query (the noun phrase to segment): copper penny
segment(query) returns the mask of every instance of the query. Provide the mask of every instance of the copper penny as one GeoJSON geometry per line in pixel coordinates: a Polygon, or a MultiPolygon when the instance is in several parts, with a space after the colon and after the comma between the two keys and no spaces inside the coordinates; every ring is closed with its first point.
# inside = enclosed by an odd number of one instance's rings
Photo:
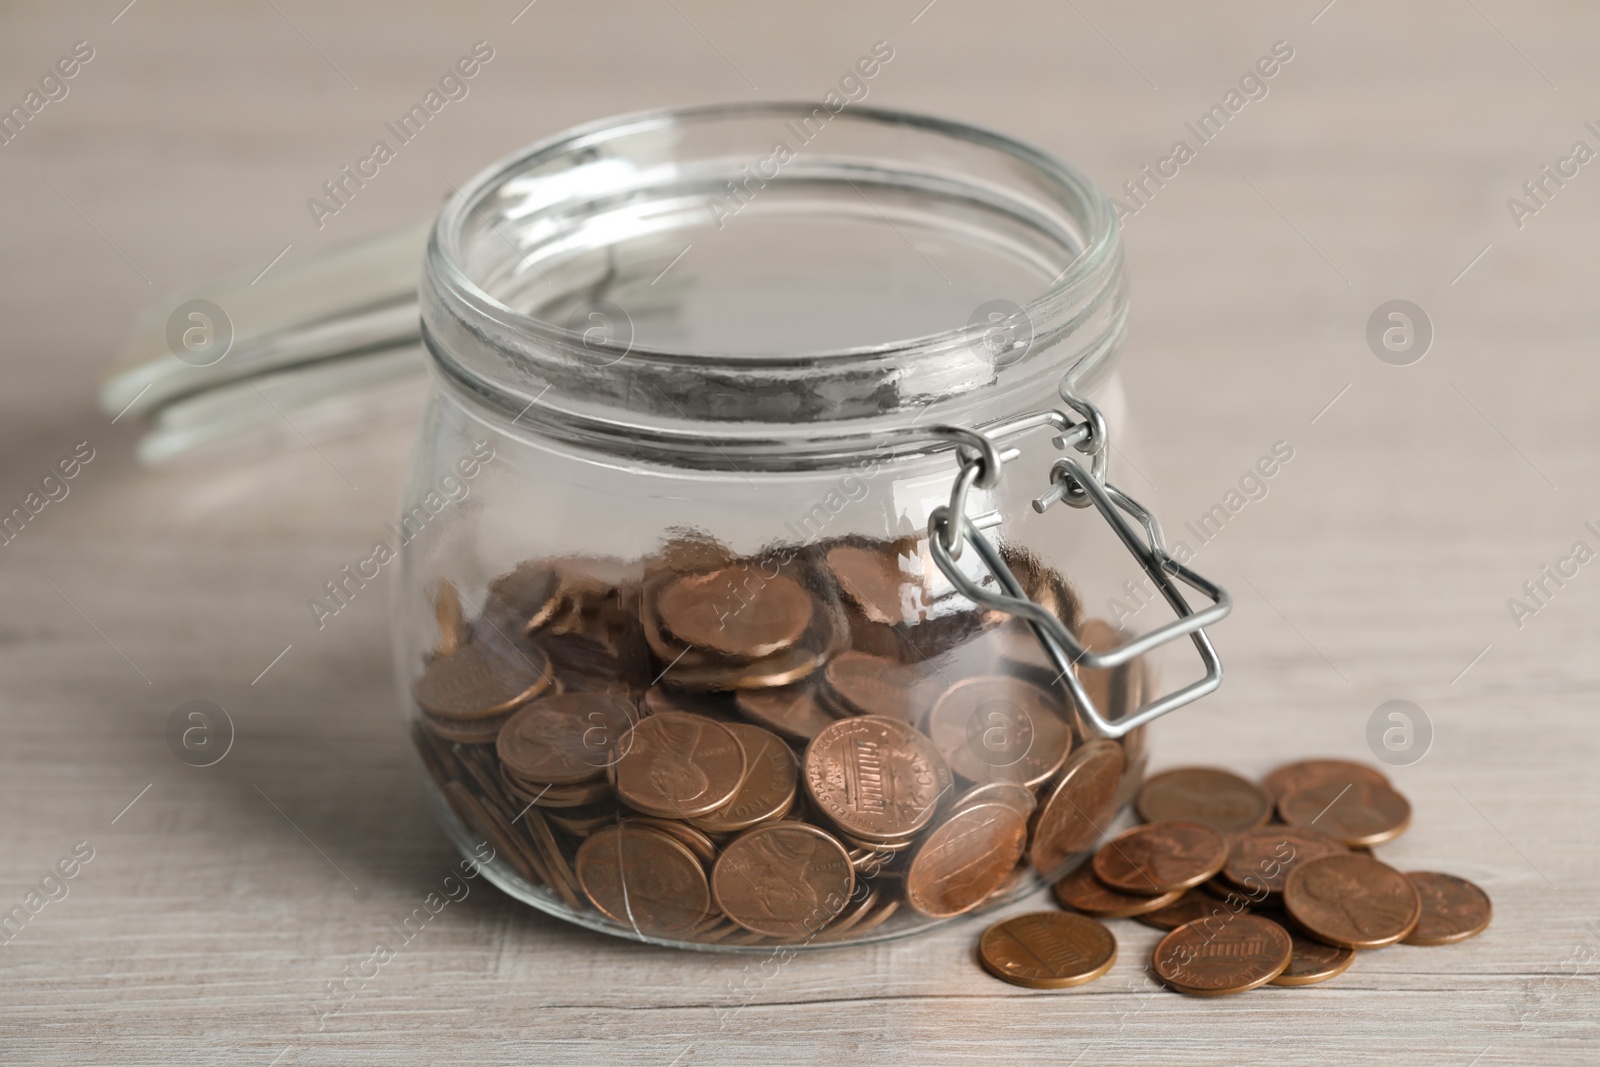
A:
{"type": "Polygon", "coordinates": [[[1043,783],[1061,767],[1071,746],[1071,730],[1058,714],[1058,703],[1051,694],[1019,678],[995,675],[962,680],[944,692],[930,711],[924,728],[956,774],[973,783],[1001,781],[1033,786],[1043,783]]]}
{"type": "MultiPolygon", "coordinates": [[[[1087,695],[1104,717],[1114,720],[1124,709],[1119,706],[1126,685],[1127,667],[1093,669],[1080,664],[1073,668],[1087,695]]],[[[1094,618],[1083,621],[1074,634],[1085,649],[1096,654],[1104,654],[1120,646],[1128,637],[1118,627],[1103,619],[1094,618]]]]}
{"type": "Polygon", "coordinates": [[[1405,875],[1417,889],[1421,902],[1421,915],[1413,932],[1404,939],[1408,945],[1444,945],[1464,940],[1483,932],[1491,922],[1492,907],[1489,897],[1481,888],[1466,880],[1448,874],[1414,871],[1405,875]]]}
{"type": "Polygon", "coordinates": [[[1145,821],[1179,820],[1202,823],[1226,834],[1264,825],[1272,815],[1272,804],[1265,793],[1249,781],[1224,770],[1206,767],[1185,767],[1164,772],[1148,779],[1138,794],[1136,805],[1140,815],[1145,821]]]}
{"type": "Polygon", "coordinates": [[[1043,801],[1034,821],[1029,856],[1031,864],[1046,878],[1053,877],[1069,857],[1094,845],[1107,829],[1114,814],[1114,799],[1124,768],[1123,750],[1113,741],[1097,740],[1082,747],[1071,757],[1043,801]]]}
{"type": "Polygon", "coordinates": [[[1037,808],[1037,798],[1032,789],[1018,784],[1003,781],[974,786],[958,796],[951,806],[954,811],[979,803],[1002,803],[1014,808],[1026,819],[1031,817],[1037,808]]]}
{"type": "Polygon", "coordinates": [[[1001,803],[981,803],[955,812],[925,837],[906,870],[906,903],[914,910],[933,919],[959,915],[978,906],[1011,877],[1023,853],[1027,834],[1026,818],[1015,809],[1001,803]]]}
{"type": "Polygon", "coordinates": [[[1267,984],[1281,974],[1292,960],[1292,941],[1288,932],[1276,923],[1254,915],[1239,914],[1216,926],[1203,921],[1188,923],[1169,932],[1157,945],[1151,960],[1157,978],[1175,990],[1192,995],[1211,996],[1241,992],[1267,984]]]}
{"type": "Polygon", "coordinates": [[[894,626],[916,618],[926,602],[926,591],[921,581],[901,568],[896,556],[885,550],[875,550],[842,543],[832,548],[826,553],[826,561],[846,599],[870,622],[894,626]]]}
{"type": "Polygon", "coordinates": [[[742,723],[726,723],[726,728],[732,732],[745,752],[747,769],[744,779],[730,801],[709,813],[689,820],[693,826],[712,834],[733,833],[782,816],[793,805],[797,793],[798,769],[794,755],[782,739],[768,730],[742,723]]]}
{"type": "Polygon", "coordinates": [[[1294,762],[1275,769],[1262,784],[1275,804],[1287,794],[1312,785],[1335,781],[1341,786],[1360,781],[1387,787],[1391,783],[1383,773],[1366,764],[1338,759],[1313,759],[1294,762]]]}
{"type": "Polygon", "coordinates": [[[486,615],[498,617],[523,634],[531,634],[553,619],[563,605],[561,573],[554,565],[540,561],[527,561],[517,566],[513,571],[490,582],[485,610],[486,615]]]}
{"type": "Polygon", "coordinates": [[[727,846],[713,869],[712,886],[717,903],[731,920],[751,932],[782,938],[810,937],[823,929],[845,909],[855,885],[855,875],[843,846],[826,832],[804,823],[784,821],[746,831],[727,846]]]}
{"type": "Polygon", "coordinates": [[[1295,867],[1313,859],[1348,852],[1347,848],[1339,842],[1314,831],[1274,825],[1243,831],[1229,836],[1229,858],[1221,873],[1228,882],[1251,893],[1281,893],[1289,874],[1295,867]]]}
{"type": "Polygon", "coordinates": [[[594,907],[609,918],[645,935],[666,936],[685,933],[706,918],[711,902],[709,885],[701,862],[685,844],[656,829],[624,823],[599,830],[582,843],[575,858],[578,882],[594,907]]]}
{"type": "Polygon", "coordinates": [[[468,630],[459,593],[454,584],[446,579],[439,579],[433,586],[432,600],[439,634],[434,647],[434,656],[447,656],[452,654],[468,641],[468,630]]]}
{"type": "Polygon", "coordinates": [[[786,686],[812,675],[822,664],[824,655],[821,651],[798,645],[749,663],[706,666],[667,665],[667,678],[673,685],[691,689],[718,691],[757,689],[786,686]]]}
{"type": "Polygon", "coordinates": [[[612,769],[616,791],[623,801],[643,813],[668,818],[684,818],[706,814],[731,801],[747,773],[745,754],[734,734],[724,725],[706,717],[680,712],[663,712],[640,719],[619,741],[619,756],[612,769]]]}
{"type": "Polygon", "coordinates": [[[1087,983],[1109,972],[1117,957],[1117,942],[1107,926],[1089,917],[1066,912],[1052,911],[1023,914],[995,923],[979,939],[979,958],[988,973],[1012,984],[1033,988],[1065,988],[1087,983]]]}
{"type": "Polygon", "coordinates": [[[651,816],[635,816],[628,820],[629,825],[645,827],[655,829],[672,837],[690,849],[702,863],[708,866],[715,862],[718,854],[716,845],[707,835],[686,822],[670,819],[663,819],[651,816]]]}
{"type": "Polygon", "coordinates": [[[618,741],[626,735],[638,714],[628,700],[609,693],[560,693],[533,701],[511,716],[499,732],[496,750],[505,771],[526,780],[547,785],[575,785],[602,778],[607,767],[617,759],[618,741]]]}
{"type": "Polygon", "coordinates": [[[488,718],[470,719],[448,719],[424,713],[418,717],[428,731],[440,738],[465,744],[494,744],[502,726],[511,717],[511,713],[488,718]]]}
{"type": "Polygon", "coordinates": [[[863,716],[833,722],[818,733],[807,747],[803,767],[806,789],[813,803],[847,834],[873,839],[894,839],[917,833],[933,819],[938,803],[948,795],[953,779],[946,763],[926,737],[907,724],[891,718],[863,716]]]}
{"type": "Polygon", "coordinates": [[[1227,860],[1227,842],[1220,833],[1203,824],[1178,821],[1165,821],[1137,826],[1110,840],[1095,853],[1092,863],[1095,876],[1110,888],[1137,895],[1159,895],[1201,884],[1220,871],[1227,860]]]}
{"type": "Polygon", "coordinates": [[[1315,938],[1337,946],[1358,949],[1382,947],[1400,941],[1414,931],[1423,910],[1418,890],[1405,875],[1372,857],[1354,852],[1315,859],[1293,870],[1284,889],[1284,905],[1293,921],[1315,938]]]}
{"type": "Polygon", "coordinates": [[[883,658],[854,651],[845,651],[836,656],[827,664],[824,673],[831,694],[848,714],[885,716],[907,722],[920,722],[927,707],[925,692],[917,685],[920,679],[910,668],[883,658]]]}
{"type": "Polygon", "coordinates": [[[661,588],[656,605],[662,624],[675,636],[691,646],[745,659],[761,658],[793,645],[805,632],[813,617],[813,598],[797,581],[779,572],[769,576],[760,568],[743,563],[708,573],[679,576],[661,588]]]}
{"type": "Polygon", "coordinates": [[[1288,967],[1270,984],[1282,986],[1299,986],[1316,984],[1340,975],[1350,967],[1356,956],[1355,950],[1325,944],[1290,930],[1292,945],[1292,956],[1288,967]]]}
{"type": "Polygon", "coordinates": [[[810,684],[759,689],[746,689],[737,691],[735,698],[739,711],[754,722],[789,739],[802,742],[809,741],[823,728],[835,720],[818,702],[814,688],[810,684]]]}
{"type": "Polygon", "coordinates": [[[413,685],[413,693],[419,705],[427,712],[448,719],[486,718],[507,712],[549,688],[553,679],[548,660],[537,648],[491,649],[480,642],[464,646],[453,654],[436,659],[413,685]]]}
{"type": "Polygon", "coordinates": [[[1231,901],[1225,902],[1199,888],[1179,892],[1177,899],[1166,905],[1135,916],[1140,923],[1164,930],[1173,930],[1187,923],[1205,919],[1217,922],[1230,915],[1248,911],[1250,906],[1244,898],[1234,894],[1231,901]]]}
{"type": "Polygon", "coordinates": [[[1186,891],[1180,890],[1157,896],[1140,896],[1122,893],[1107,887],[1096,879],[1089,864],[1083,864],[1052,885],[1053,895],[1060,905],[1099,918],[1135,917],[1173,906],[1184,896],[1186,891]]]}
{"type": "Polygon", "coordinates": [[[1403,796],[1388,786],[1362,781],[1340,783],[1336,779],[1301,788],[1282,797],[1278,804],[1279,816],[1289,825],[1317,830],[1350,846],[1370,846],[1392,840],[1405,830],[1411,818],[1411,806],[1403,796]]]}

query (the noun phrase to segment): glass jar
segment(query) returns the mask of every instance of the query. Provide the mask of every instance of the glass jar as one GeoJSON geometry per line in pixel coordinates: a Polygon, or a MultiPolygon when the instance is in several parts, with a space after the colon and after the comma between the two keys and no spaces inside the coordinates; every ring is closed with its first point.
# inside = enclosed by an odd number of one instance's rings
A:
{"type": "Polygon", "coordinates": [[[1079,173],[1005,137],[951,123],[861,108],[742,105],[662,112],[583,127],[491,167],[446,204],[431,237],[419,302],[433,385],[401,516],[394,647],[404,710],[446,832],[505,892],[557,917],[628,938],[699,948],[856,943],[901,935],[1023,895],[1074,866],[1096,845],[1143,774],[1145,722],[1214,688],[1221,673],[1201,626],[1227,613],[1226,596],[1170,557],[1143,509],[1107,484],[1110,436],[1127,434],[1127,413],[1113,363],[1127,314],[1118,232],[1108,201],[1079,173]],[[1093,607],[1132,591],[1171,603],[1177,619],[1134,641],[1093,607]],[[1149,652],[1183,635],[1201,652],[1203,676],[1160,698],[1149,652]],[[1174,578],[1216,601],[1192,612],[1174,578]]]}

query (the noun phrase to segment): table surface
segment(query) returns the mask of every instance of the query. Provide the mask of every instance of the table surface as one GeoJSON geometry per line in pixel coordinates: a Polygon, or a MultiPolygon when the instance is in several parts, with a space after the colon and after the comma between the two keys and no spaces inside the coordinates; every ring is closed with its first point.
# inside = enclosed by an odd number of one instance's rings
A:
{"type": "Polygon", "coordinates": [[[393,5],[98,0],[80,5],[10,5],[0,16],[0,102],[8,106],[81,39],[95,56],[1,153],[0,501],[8,511],[82,441],[95,457],[0,555],[8,611],[0,626],[0,911],[19,903],[81,841],[94,856],[0,953],[0,1061],[187,1064],[1007,1062],[1491,1064],[1596,1060],[1600,934],[1595,640],[1600,568],[1584,565],[1517,617],[1507,602],[1584,542],[1600,548],[1600,366],[1593,357],[1599,176],[1573,159],[1575,141],[1600,148],[1600,14],[1578,3],[1186,3],[814,4],[761,12],[699,0],[624,5],[468,0],[423,12],[393,5]],[[288,261],[419,218],[486,162],[573,123],[665,103],[821,95],[878,38],[896,49],[870,100],[994,126],[1069,158],[1111,190],[1153,164],[1279,40],[1294,58],[1123,225],[1136,302],[1125,367],[1143,425],[1138,476],[1155,486],[1171,527],[1211,509],[1278,440],[1295,458],[1200,554],[1204,569],[1236,594],[1236,613],[1214,632],[1229,673],[1221,692],[1156,729],[1154,763],[1215,762],[1252,775],[1309,754],[1368,758],[1366,723],[1383,701],[1412,700],[1432,722],[1432,749],[1391,775],[1415,804],[1413,828],[1379,853],[1397,866],[1458,872],[1493,895],[1496,921],[1486,935],[1454,947],[1374,951],[1331,984],[1206,1000],[1165,993],[1146,970],[1155,931],[1118,921],[1121,957],[1107,978],[1076,991],[1030,992],[992,981],[974,965],[978,919],[915,940],[772,961],[642,948],[544,919],[484,886],[438,916],[339,1015],[320,1021],[313,1003],[438,885],[453,854],[429,814],[393,707],[384,597],[362,597],[319,634],[304,606],[325,575],[362,553],[397,501],[409,426],[277,454],[145,472],[131,459],[139,428],[95,410],[95,379],[138,308],[213,275],[288,261]],[[303,202],[479,38],[497,53],[461,101],[319,231],[303,202]],[[238,728],[228,759],[203,771],[174,760],[164,737],[169,714],[190,698],[223,704],[238,728]],[[1373,309],[1399,297],[1424,307],[1435,333],[1426,358],[1402,368],[1378,360],[1365,339],[1373,309]],[[1522,188],[1548,165],[1569,175],[1532,200],[1522,188]]]}

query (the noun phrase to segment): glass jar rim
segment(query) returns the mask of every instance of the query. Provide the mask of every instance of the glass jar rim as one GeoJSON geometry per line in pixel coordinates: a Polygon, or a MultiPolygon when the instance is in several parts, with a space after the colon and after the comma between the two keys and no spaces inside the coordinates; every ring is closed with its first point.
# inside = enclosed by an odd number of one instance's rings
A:
{"type": "MultiPolygon", "coordinates": [[[[528,333],[569,343],[617,347],[617,355],[695,361],[709,358],[733,364],[748,361],[769,366],[787,361],[813,362],[921,348],[947,340],[971,341],[984,331],[982,325],[953,328],[882,343],[797,352],[781,356],[720,353],[712,357],[686,349],[629,345],[624,349],[609,338],[585,341],[582,333],[514,309],[489,293],[471,278],[461,260],[462,226],[486,199],[522,170],[624,135],[685,123],[764,117],[787,118],[810,115],[818,105],[800,100],[711,104],[663,108],[625,114],[578,125],[511,154],[489,166],[452,194],[437,218],[427,249],[427,268],[431,276],[506,324],[528,333]]],[[[1119,252],[1119,228],[1108,196],[1079,169],[1014,138],[976,126],[900,110],[853,106],[838,114],[886,125],[918,128],[1003,152],[1072,191],[1082,204],[1089,237],[1081,254],[1046,290],[1019,306],[1033,321],[1045,321],[1052,303],[1095,277],[1105,261],[1119,252]]]]}
{"type": "MultiPolygon", "coordinates": [[[[972,363],[992,325],[987,321],[873,344],[756,354],[657,347],[592,335],[514,308],[472,277],[467,260],[469,233],[474,217],[495,226],[484,206],[499,197],[537,200],[538,168],[615,157],[637,166],[653,161],[638,145],[660,152],[644,135],[682,131],[686,139],[724,124],[731,136],[753,120],[804,121],[824,110],[805,102],[751,102],[670,108],[604,119],[569,130],[502,159],[465,184],[445,203],[429,239],[421,297],[424,341],[445,384],[525,429],[614,452],[655,456],[697,467],[720,465],[736,454],[781,468],[784,452],[858,454],[886,430],[900,429],[928,413],[930,420],[968,422],[975,416],[1010,414],[1023,395],[1036,408],[1038,394],[1066,376],[1080,388],[1093,388],[1122,338],[1126,314],[1119,227],[1108,197],[1079,170],[1021,142],[975,126],[904,112],[846,105],[829,118],[896,146],[895,133],[910,133],[913,149],[948,143],[950,159],[921,171],[897,158],[881,167],[882,182],[909,189],[920,181],[1001,215],[1072,260],[1040,291],[1007,312],[1023,317],[1031,341],[1014,363],[952,368],[952,363],[972,363]],[[629,359],[629,381],[604,381],[592,371],[629,359]],[[969,169],[1002,166],[1007,184],[969,169]],[[539,403],[546,391],[565,401],[539,403]]],[[[604,199],[586,190],[584,207],[604,199]]]]}

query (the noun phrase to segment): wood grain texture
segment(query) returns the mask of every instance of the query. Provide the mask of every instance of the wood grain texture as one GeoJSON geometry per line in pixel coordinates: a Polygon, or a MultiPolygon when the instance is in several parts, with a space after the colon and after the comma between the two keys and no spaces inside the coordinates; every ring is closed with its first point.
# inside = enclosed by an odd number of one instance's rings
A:
{"type": "Polygon", "coordinates": [[[0,555],[7,611],[0,618],[0,911],[13,906],[80,840],[95,856],[0,954],[0,1061],[50,1064],[745,1063],[1461,1064],[1594,1062],[1600,1015],[1598,572],[1587,566],[1519,629],[1505,603],[1600,520],[1600,366],[1594,359],[1598,175],[1586,166],[1518,229],[1504,202],[1600,121],[1600,14],[1579,3],[1075,3],[810,4],[779,11],[705,2],[589,4],[477,0],[432,8],[102,0],[83,6],[11,5],[0,17],[0,103],[9,107],[77,39],[91,40],[96,57],[1,154],[0,500],[7,510],[81,440],[96,458],[0,555]],[[1489,933],[1456,947],[1373,952],[1332,984],[1203,1001],[1160,991],[1145,966],[1158,932],[1118,921],[1121,958],[1105,980],[1061,993],[1019,991],[986,977],[972,959],[981,919],[908,942],[810,955],[785,963],[642,948],[560,925],[481,887],[431,921],[340,1014],[320,1024],[312,1003],[436,888],[454,857],[428,811],[393,706],[383,589],[372,587],[318,633],[304,600],[365,548],[398,499],[408,427],[308,450],[145,473],[129,459],[137,430],[93,410],[93,382],[137,307],[183,285],[409,222],[488,161],[575,122],[659,104],[750,97],[818,97],[878,38],[897,48],[870,100],[990,124],[1072,159],[1113,190],[1156,159],[1278,39],[1292,43],[1295,59],[1124,226],[1137,306],[1125,364],[1142,425],[1123,458],[1173,530],[1212,507],[1277,440],[1291,443],[1295,458],[1197,557],[1239,602],[1216,636],[1229,673],[1221,693],[1159,725],[1155,766],[1210,761],[1255,775],[1298,755],[1365,757],[1364,724],[1384,699],[1417,701],[1437,729],[1432,752],[1392,776],[1415,804],[1415,825],[1382,858],[1471,877],[1495,898],[1489,933]],[[471,91],[319,232],[303,202],[480,37],[497,52],[471,91]],[[239,728],[233,752],[207,771],[180,765],[162,737],[171,709],[196,697],[224,704],[239,728]],[[1406,369],[1380,364],[1363,340],[1368,313],[1393,297],[1426,307],[1438,332],[1429,356],[1406,369]]]}

